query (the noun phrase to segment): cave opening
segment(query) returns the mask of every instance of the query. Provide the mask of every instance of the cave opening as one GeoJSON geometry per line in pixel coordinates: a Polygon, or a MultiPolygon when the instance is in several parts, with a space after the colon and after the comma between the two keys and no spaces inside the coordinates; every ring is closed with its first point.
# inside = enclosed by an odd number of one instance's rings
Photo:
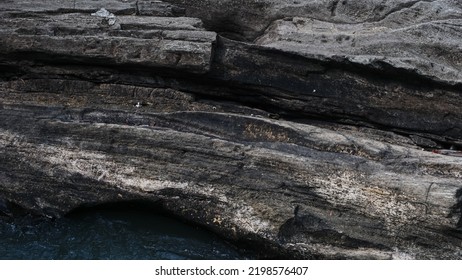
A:
{"type": "Polygon", "coordinates": [[[181,220],[163,211],[159,205],[145,201],[131,201],[127,202],[110,203],[76,209],[61,218],[49,219],[26,216],[0,220],[0,247],[2,259],[81,259],[86,260],[105,259],[109,260],[118,259],[162,259],[166,260],[185,259],[250,259],[250,255],[207,229],[181,220]]]}

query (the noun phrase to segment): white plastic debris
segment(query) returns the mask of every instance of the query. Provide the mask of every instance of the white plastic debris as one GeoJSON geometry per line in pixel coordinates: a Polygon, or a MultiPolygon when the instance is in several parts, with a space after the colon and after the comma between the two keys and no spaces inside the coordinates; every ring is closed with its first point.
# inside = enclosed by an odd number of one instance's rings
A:
{"type": "Polygon", "coordinates": [[[93,16],[97,16],[103,18],[108,24],[109,25],[114,25],[116,21],[116,16],[112,13],[111,13],[107,10],[104,8],[102,8],[96,12],[91,14],[93,16]]]}

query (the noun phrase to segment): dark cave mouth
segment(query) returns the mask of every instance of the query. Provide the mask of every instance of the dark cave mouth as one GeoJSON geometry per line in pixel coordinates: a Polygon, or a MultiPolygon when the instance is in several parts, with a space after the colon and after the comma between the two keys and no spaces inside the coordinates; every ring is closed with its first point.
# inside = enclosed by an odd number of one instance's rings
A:
{"type": "Polygon", "coordinates": [[[0,252],[1,259],[111,259],[163,259],[170,260],[193,259],[248,259],[254,257],[246,248],[241,248],[207,229],[201,226],[183,220],[168,213],[156,204],[145,201],[129,201],[125,202],[110,203],[78,208],[59,218],[50,219],[29,214],[0,219],[1,236],[0,247],[5,252],[0,252]]]}

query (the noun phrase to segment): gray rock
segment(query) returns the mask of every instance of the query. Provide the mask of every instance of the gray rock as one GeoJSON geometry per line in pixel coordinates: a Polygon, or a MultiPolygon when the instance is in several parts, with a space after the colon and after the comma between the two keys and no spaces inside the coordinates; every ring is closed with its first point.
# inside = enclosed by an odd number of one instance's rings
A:
{"type": "Polygon", "coordinates": [[[150,201],[173,215],[203,226],[240,245],[251,244],[260,251],[263,258],[383,259],[404,258],[427,259],[459,259],[462,245],[461,224],[461,185],[462,163],[461,158],[436,152],[462,148],[462,119],[458,45],[460,5],[457,1],[384,1],[240,1],[236,0],[144,1],[71,1],[28,1],[3,1],[0,5],[0,186],[0,211],[15,216],[8,206],[49,217],[59,217],[79,207],[137,200],[150,201]],[[91,14],[103,7],[118,19],[113,25],[91,14]],[[428,67],[432,64],[447,67],[445,71],[428,67]]]}
{"type": "Polygon", "coordinates": [[[96,12],[91,14],[93,16],[97,16],[103,18],[106,22],[107,24],[111,26],[115,24],[117,20],[116,19],[115,15],[112,13],[111,13],[104,8],[102,8],[96,12]]]}
{"type": "Polygon", "coordinates": [[[147,17],[130,16],[120,15],[116,19],[112,12],[117,10],[106,11],[107,15],[102,16],[96,16],[98,12],[94,10],[90,13],[50,13],[39,14],[33,18],[28,18],[27,13],[23,16],[7,9],[3,13],[0,23],[4,28],[1,32],[0,53],[7,56],[12,55],[21,55],[25,53],[34,53],[45,58],[58,59],[62,57],[78,62],[85,59],[91,60],[96,64],[100,63],[119,64],[136,64],[141,66],[177,69],[200,73],[208,71],[211,59],[212,45],[216,37],[214,32],[205,31],[200,20],[191,18],[147,17]]]}
{"type": "Polygon", "coordinates": [[[231,37],[255,39],[257,44],[312,58],[351,62],[379,69],[390,67],[410,71],[435,80],[453,85],[462,83],[462,62],[460,58],[461,47],[460,43],[462,36],[460,26],[462,19],[462,5],[459,1],[449,0],[424,1],[408,0],[395,0],[391,1],[367,0],[350,1],[346,0],[316,0],[284,1],[266,0],[261,1],[227,0],[198,0],[194,1],[178,0],[169,0],[169,2],[184,6],[188,15],[203,19],[210,28],[223,34],[232,33],[231,37]]]}
{"type": "Polygon", "coordinates": [[[18,1],[14,0],[5,0],[0,3],[0,10],[10,12],[17,15],[30,12],[44,14],[69,13],[73,13],[77,12],[82,13],[92,13],[102,8],[109,10],[116,15],[128,15],[136,13],[136,1],[132,0],[125,1],[123,0],[100,0],[96,1],[80,0],[48,0],[44,1],[22,0],[18,1]]]}
{"type": "Polygon", "coordinates": [[[375,69],[371,66],[363,67],[346,62],[330,61],[324,57],[308,58],[299,55],[261,47],[250,44],[237,43],[229,40],[221,39],[212,67],[211,75],[216,79],[239,83],[243,95],[229,94],[231,98],[242,98],[279,114],[295,118],[320,118],[361,125],[384,127],[405,134],[419,134],[423,137],[441,142],[450,141],[460,142],[462,138],[462,112],[456,108],[462,106],[459,87],[445,86],[431,81],[421,76],[394,68],[375,69]]]}
{"type": "Polygon", "coordinates": [[[179,16],[185,16],[185,10],[175,5],[160,1],[142,0],[137,0],[136,3],[137,10],[137,14],[144,16],[162,16],[166,17],[179,16]]]}
{"type": "MultiPolygon", "coordinates": [[[[335,23],[308,18],[295,17],[274,22],[256,42],[257,44],[312,58],[330,60],[345,61],[380,69],[388,67],[414,72],[424,77],[440,82],[456,85],[462,84],[462,62],[460,58],[462,34],[462,30],[452,28],[462,23],[462,10],[458,10],[451,19],[437,18],[426,21],[422,18],[420,22],[407,22],[401,25],[388,17],[378,22],[354,23],[335,23]]],[[[417,10],[406,11],[406,18],[410,12],[416,17],[428,10],[424,5],[417,10]]],[[[405,17],[396,12],[393,17],[405,17]]]]}

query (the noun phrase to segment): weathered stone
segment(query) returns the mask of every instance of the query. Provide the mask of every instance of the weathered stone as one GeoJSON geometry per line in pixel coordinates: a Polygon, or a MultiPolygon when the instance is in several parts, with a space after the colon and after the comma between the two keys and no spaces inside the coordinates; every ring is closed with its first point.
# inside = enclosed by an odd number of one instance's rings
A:
{"type": "Polygon", "coordinates": [[[462,31],[452,28],[462,24],[462,16],[458,18],[425,22],[417,24],[413,23],[405,26],[392,22],[388,24],[384,21],[373,23],[347,24],[332,23],[306,18],[295,17],[291,19],[279,20],[272,24],[262,37],[257,40],[257,44],[297,54],[311,58],[345,61],[380,69],[389,67],[414,72],[424,77],[453,85],[462,84],[462,62],[459,54],[462,50],[459,42],[462,40],[462,31]]]}
{"type": "Polygon", "coordinates": [[[351,62],[376,68],[389,67],[408,70],[438,81],[454,85],[462,83],[462,62],[460,58],[462,33],[460,27],[462,20],[462,3],[452,0],[421,1],[411,0],[396,0],[390,1],[372,0],[345,1],[333,0],[304,0],[298,1],[278,0],[249,1],[245,0],[169,0],[169,2],[184,6],[188,15],[201,18],[213,29],[225,34],[234,30],[232,37],[244,37],[250,40],[256,39],[257,44],[263,45],[312,58],[351,62]]]}
{"type": "Polygon", "coordinates": [[[137,13],[138,15],[147,16],[162,16],[166,17],[177,16],[185,16],[185,9],[165,2],[160,1],[142,0],[136,1],[137,13]]]}
{"type": "Polygon", "coordinates": [[[413,258],[460,259],[462,246],[461,191],[462,162],[460,157],[435,153],[429,149],[460,149],[462,145],[462,119],[458,45],[460,5],[457,1],[388,1],[386,6],[380,1],[271,1],[210,0],[172,1],[106,1],[67,1],[42,1],[34,6],[32,1],[1,2],[0,7],[0,176],[0,215],[16,216],[13,207],[44,216],[59,217],[77,208],[115,202],[148,201],[181,218],[206,227],[241,245],[249,244],[260,249],[260,257],[370,259],[413,258]],[[92,14],[103,7],[115,15],[114,25],[92,14]],[[445,71],[429,68],[429,62],[447,67],[445,71]],[[380,48],[380,42],[392,44],[393,48],[380,48]],[[438,29],[444,36],[432,37],[438,29]],[[246,40],[242,43],[222,36],[246,40]],[[359,43],[354,46],[348,42],[354,39],[359,43]]]}
{"type": "Polygon", "coordinates": [[[117,16],[115,22],[111,24],[106,20],[88,13],[41,14],[33,18],[22,17],[20,14],[13,17],[10,12],[3,12],[4,16],[0,22],[5,28],[1,31],[0,54],[7,56],[13,55],[20,56],[34,55],[49,60],[55,60],[66,59],[70,61],[80,62],[84,60],[91,61],[95,64],[134,64],[149,67],[169,68],[201,73],[209,70],[211,57],[212,45],[216,37],[215,33],[203,30],[199,19],[187,18],[117,16]]]}
{"type": "Polygon", "coordinates": [[[33,13],[46,14],[69,13],[81,12],[82,13],[92,13],[102,8],[105,8],[117,15],[128,15],[136,13],[136,0],[100,0],[96,1],[80,0],[49,0],[45,1],[23,0],[18,1],[14,0],[5,0],[0,3],[0,11],[7,11],[12,14],[17,15],[21,15],[33,13]]]}
{"type": "Polygon", "coordinates": [[[368,70],[357,66],[328,61],[324,57],[314,58],[306,58],[288,53],[222,39],[216,53],[212,67],[211,75],[217,79],[237,82],[253,89],[236,98],[245,98],[256,104],[265,104],[266,108],[274,108],[279,114],[297,118],[306,116],[311,117],[326,118],[353,123],[365,122],[369,125],[377,125],[409,134],[424,133],[431,133],[435,139],[441,136],[460,142],[462,138],[462,112],[458,109],[462,104],[461,93],[458,88],[446,87],[431,82],[418,75],[402,72],[397,69],[389,69],[381,71],[368,70]]]}

